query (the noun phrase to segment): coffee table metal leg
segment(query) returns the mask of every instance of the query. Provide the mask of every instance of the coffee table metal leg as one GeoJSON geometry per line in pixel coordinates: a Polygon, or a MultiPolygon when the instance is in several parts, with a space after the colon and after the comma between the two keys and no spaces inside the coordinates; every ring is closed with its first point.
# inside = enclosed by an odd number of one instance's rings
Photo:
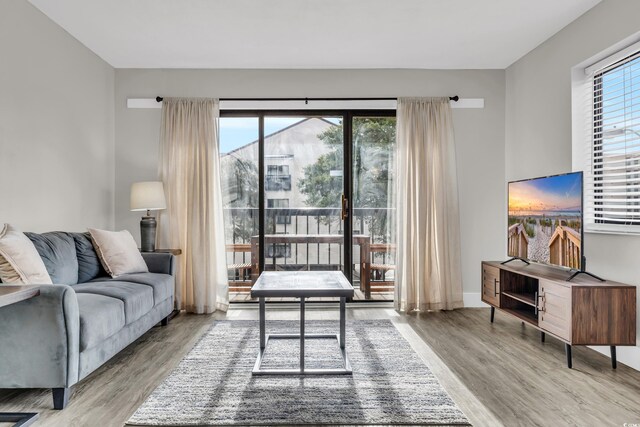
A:
{"type": "Polygon", "coordinates": [[[346,298],[341,297],[340,302],[340,334],[305,334],[305,309],[306,297],[300,298],[300,334],[266,334],[265,321],[266,317],[265,308],[265,297],[259,298],[260,310],[260,349],[251,375],[352,375],[352,369],[346,353],[345,333],[346,321],[346,298]],[[330,338],[339,340],[342,358],[344,363],[344,368],[332,369],[305,369],[305,339],[328,339],[330,338]],[[270,339],[299,339],[300,343],[300,360],[298,369],[261,369],[262,360],[267,346],[270,339]]]}
{"type": "Polygon", "coordinates": [[[300,372],[304,374],[305,345],[305,297],[301,297],[300,300],[300,372]]]}
{"type": "Polygon", "coordinates": [[[346,323],[346,298],[341,296],[340,301],[340,345],[341,349],[345,349],[346,323]]]}
{"type": "Polygon", "coordinates": [[[260,327],[259,325],[260,331],[260,349],[264,351],[266,343],[265,334],[266,312],[265,301],[265,297],[259,297],[259,317],[260,327]]]}
{"type": "Polygon", "coordinates": [[[12,427],[26,427],[32,425],[38,418],[38,413],[18,413],[0,412],[0,423],[12,423],[12,427]]]}

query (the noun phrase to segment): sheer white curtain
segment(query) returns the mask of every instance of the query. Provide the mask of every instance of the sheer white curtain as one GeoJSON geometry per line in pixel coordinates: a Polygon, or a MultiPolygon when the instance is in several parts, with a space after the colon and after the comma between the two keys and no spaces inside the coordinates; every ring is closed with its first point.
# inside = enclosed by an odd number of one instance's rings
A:
{"type": "Polygon", "coordinates": [[[219,104],[217,100],[203,99],[163,98],[159,174],[164,184],[168,208],[160,216],[159,243],[161,247],[182,249],[182,255],[177,257],[176,294],[176,307],[195,313],[208,313],[218,310],[226,310],[228,303],[228,280],[227,275],[218,142],[219,136],[218,126],[219,104]]]}
{"type": "Polygon", "coordinates": [[[460,259],[460,240],[456,165],[452,115],[448,98],[407,98],[398,100],[397,114],[396,203],[397,213],[396,224],[398,236],[397,261],[397,274],[395,296],[395,308],[409,312],[415,310],[448,310],[463,307],[463,300],[460,259]]]}

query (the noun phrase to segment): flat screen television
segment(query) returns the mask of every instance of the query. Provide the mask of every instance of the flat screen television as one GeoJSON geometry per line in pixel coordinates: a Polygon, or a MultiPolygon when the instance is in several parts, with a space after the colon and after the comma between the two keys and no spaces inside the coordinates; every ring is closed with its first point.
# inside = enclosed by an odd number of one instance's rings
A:
{"type": "Polygon", "coordinates": [[[584,269],[583,258],[583,172],[570,173],[511,182],[508,183],[508,256],[530,261],[574,269],[580,271],[584,269]]]}

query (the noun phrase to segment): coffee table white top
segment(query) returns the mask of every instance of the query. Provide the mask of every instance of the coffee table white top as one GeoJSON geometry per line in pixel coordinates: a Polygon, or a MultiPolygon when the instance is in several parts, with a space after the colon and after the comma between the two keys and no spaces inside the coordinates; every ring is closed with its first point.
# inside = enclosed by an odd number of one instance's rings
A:
{"type": "Polygon", "coordinates": [[[0,307],[9,305],[20,302],[24,300],[32,298],[40,294],[40,286],[34,285],[14,285],[0,284],[0,307]]]}
{"type": "Polygon", "coordinates": [[[251,297],[353,297],[354,293],[353,288],[342,272],[338,271],[298,271],[294,272],[276,271],[261,272],[261,274],[251,290],[251,297]]]}

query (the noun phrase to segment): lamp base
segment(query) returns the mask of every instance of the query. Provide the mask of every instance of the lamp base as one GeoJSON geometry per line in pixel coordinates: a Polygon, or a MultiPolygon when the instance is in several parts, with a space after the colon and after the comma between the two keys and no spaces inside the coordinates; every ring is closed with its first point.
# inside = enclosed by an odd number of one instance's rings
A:
{"type": "Polygon", "coordinates": [[[155,248],[156,234],[157,223],[155,217],[151,216],[143,216],[140,222],[141,242],[141,252],[155,252],[155,248]]]}

